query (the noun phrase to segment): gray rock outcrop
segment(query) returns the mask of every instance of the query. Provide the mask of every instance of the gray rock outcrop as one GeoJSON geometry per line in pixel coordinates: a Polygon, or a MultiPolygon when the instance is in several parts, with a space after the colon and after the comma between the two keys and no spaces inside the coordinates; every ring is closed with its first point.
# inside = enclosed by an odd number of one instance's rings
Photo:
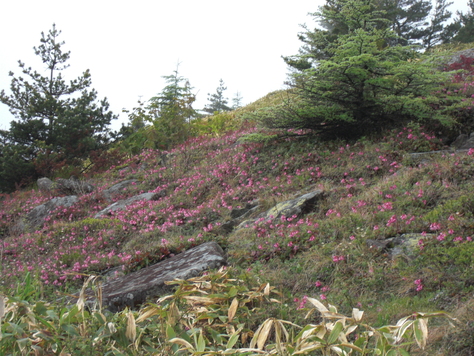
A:
{"type": "Polygon", "coordinates": [[[129,187],[130,185],[138,183],[139,181],[135,179],[128,179],[130,180],[125,180],[119,183],[118,183],[107,189],[103,190],[102,194],[103,194],[106,200],[111,201],[113,197],[119,194],[129,187]]]}
{"type": "Polygon", "coordinates": [[[46,177],[42,177],[44,178],[39,178],[37,181],[37,185],[39,190],[45,192],[51,192],[51,190],[53,186],[54,183],[48,178],[46,177]]]}
{"type": "Polygon", "coordinates": [[[419,249],[418,243],[420,239],[429,237],[433,238],[437,235],[431,234],[427,234],[423,235],[420,233],[406,233],[399,236],[379,240],[369,239],[366,240],[366,243],[369,248],[381,253],[387,253],[393,260],[399,256],[404,256],[408,258],[414,257],[419,249]]]}
{"type": "Polygon", "coordinates": [[[461,60],[461,56],[468,57],[474,57],[474,48],[472,48],[470,49],[462,50],[455,53],[447,59],[446,63],[448,66],[454,63],[460,62],[461,60]]]}
{"type": "Polygon", "coordinates": [[[456,139],[451,145],[451,147],[457,150],[467,150],[471,148],[474,148],[474,133],[469,134],[471,135],[463,134],[459,135],[456,139]]]}
{"type": "Polygon", "coordinates": [[[237,226],[241,228],[252,225],[259,221],[272,221],[280,219],[283,216],[288,217],[304,215],[313,209],[319,200],[324,197],[324,192],[321,190],[316,190],[287,201],[278,203],[276,206],[261,214],[255,219],[244,221],[237,226]]]}
{"type": "Polygon", "coordinates": [[[49,216],[52,211],[60,207],[70,207],[77,202],[78,198],[74,194],[73,196],[59,197],[54,198],[43,204],[36,207],[29,212],[17,228],[21,230],[28,229],[33,230],[43,225],[45,219],[49,216]]]}
{"type": "Polygon", "coordinates": [[[99,218],[111,212],[122,210],[126,208],[129,205],[137,201],[145,200],[148,201],[156,199],[156,194],[158,193],[144,193],[139,195],[131,197],[130,198],[118,201],[110,205],[104,209],[98,212],[94,217],[95,218],[99,218]]]}
{"type": "MultiPolygon", "coordinates": [[[[126,307],[134,308],[145,302],[147,298],[158,297],[171,291],[171,287],[164,283],[176,279],[188,279],[197,276],[202,272],[209,269],[214,269],[224,265],[227,263],[225,254],[221,247],[215,242],[208,242],[192,248],[169,259],[163,261],[151,266],[125,276],[114,279],[105,283],[102,289],[102,298],[103,306],[113,312],[119,311],[126,307]]],[[[94,302],[94,298],[89,291],[88,300],[89,303],[94,302]]]]}
{"type": "Polygon", "coordinates": [[[70,179],[65,179],[61,178],[57,179],[54,183],[53,188],[57,189],[61,193],[67,195],[78,195],[90,193],[95,190],[94,186],[84,181],[78,179],[72,175],[70,179]]]}

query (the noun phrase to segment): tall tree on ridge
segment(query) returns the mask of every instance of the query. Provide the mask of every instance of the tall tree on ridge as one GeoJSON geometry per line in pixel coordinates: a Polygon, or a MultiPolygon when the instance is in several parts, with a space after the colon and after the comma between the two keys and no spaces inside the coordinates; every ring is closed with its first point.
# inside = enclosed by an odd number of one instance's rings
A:
{"type": "Polygon", "coordinates": [[[433,93],[447,77],[446,73],[433,71],[433,64],[428,61],[419,61],[421,54],[411,46],[391,45],[398,36],[390,27],[388,20],[382,17],[384,12],[377,10],[377,0],[330,0],[341,5],[338,11],[323,9],[318,13],[317,20],[321,23],[337,23],[339,28],[347,28],[347,34],[343,30],[334,41],[327,41],[329,34],[317,29],[311,45],[319,51],[311,52],[304,47],[300,54],[292,57],[290,64],[295,63],[290,84],[298,98],[274,110],[269,110],[263,114],[262,120],[268,127],[287,129],[303,129],[329,137],[349,137],[353,138],[410,121],[437,120],[443,124],[450,124],[452,120],[433,109],[433,105],[439,100],[433,93]],[[305,62],[307,66],[297,67],[305,62]]]}
{"type": "Polygon", "coordinates": [[[196,97],[192,90],[189,80],[179,75],[179,63],[176,69],[171,75],[163,77],[167,84],[163,89],[160,94],[150,99],[146,109],[145,120],[152,123],[154,129],[153,135],[156,148],[169,149],[172,145],[183,142],[192,135],[189,124],[191,120],[199,115],[193,107],[196,97]]]}
{"type": "Polygon", "coordinates": [[[221,78],[218,84],[220,85],[216,88],[216,92],[212,94],[208,94],[208,98],[209,104],[204,107],[203,111],[208,112],[206,113],[212,114],[216,112],[230,111],[232,109],[227,105],[228,99],[224,97],[223,92],[228,89],[226,88],[224,82],[221,78]]]}
{"type": "Polygon", "coordinates": [[[11,95],[7,95],[3,89],[0,95],[0,102],[9,106],[11,113],[18,119],[11,122],[11,128],[7,135],[10,142],[33,147],[40,145],[60,155],[68,161],[73,161],[77,158],[86,157],[89,151],[96,149],[107,142],[108,126],[115,117],[112,112],[108,111],[109,105],[106,98],[97,103],[97,93],[94,89],[88,90],[91,84],[91,76],[88,69],[81,76],[67,83],[63,78],[62,71],[69,67],[67,63],[70,57],[70,52],[64,52],[61,47],[65,43],[58,40],[60,33],[54,24],[52,28],[46,35],[42,32],[41,44],[38,48],[34,47],[35,54],[39,56],[49,72],[45,77],[20,61],[18,62],[23,74],[30,78],[31,82],[21,77],[14,77],[14,73],[9,73],[13,78],[11,84],[11,95]]]}
{"type": "Polygon", "coordinates": [[[469,0],[468,3],[469,8],[466,14],[460,11],[456,12],[457,17],[454,22],[448,25],[445,30],[442,36],[442,42],[445,43],[455,42],[466,43],[474,42],[474,0],[469,0]]]}
{"type": "MultiPolygon", "coordinates": [[[[26,172],[33,178],[37,174],[48,175],[56,164],[76,165],[92,151],[103,148],[109,141],[109,125],[116,117],[109,109],[107,98],[97,102],[97,93],[94,89],[90,90],[91,76],[88,69],[76,79],[66,82],[62,75],[63,71],[69,67],[70,52],[63,52],[64,41],[59,41],[60,32],[53,23],[52,29],[46,34],[42,32],[39,47],[34,47],[35,54],[39,56],[46,67],[47,74],[43,75],[19,60],[19,66],[24,76],[16,76],[11,72],[10,96],[3,89],[0,93],[0,102],[7,105],[15,118],[12,122],[9,130],[0,132],[2,139],[0,144],[2,152],[10,152],[9,157],[18,157],[14,162],[4,154],[0,159],[0,176],[0,180],[12,174],[5,171],[14,169],[15,163],[20,167],[17,171],[14,180],[18,182],[25,179],[26,172]]],[[[8,189],[13,187],[9,182],[8,189]]]]}

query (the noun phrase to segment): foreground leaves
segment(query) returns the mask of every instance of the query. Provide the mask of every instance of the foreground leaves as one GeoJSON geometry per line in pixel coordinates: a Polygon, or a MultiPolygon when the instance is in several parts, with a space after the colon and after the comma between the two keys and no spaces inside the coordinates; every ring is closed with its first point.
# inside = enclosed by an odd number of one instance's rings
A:
{"type": "Polygon", "coordinates": [[[23,292],[13,296],[0,297],[0,354],[5,355],[53,354],[66,355],[81,355],[87,353],[109,355],[322,355],[409,355],[407,348],[414,343],[421,349],[425,348],[428,338],[428,319],[442,317],[450,322],[456,320],[443,312],[424,313],[420,312],[402,318],[394,325],[374,327],[364,321],[364,311],[354,308],[350,317],[339,313],[336,307],[313,298],[307,298],[311,306],[307,311],[306,318],[319,315],[319,323],[302,326],[290,321],[272,317],[262,320],[266,307],[277,304],[282,308],[281,296],[269,283],[257,284],[253,287],[246,286],[252,283],[232,276],[235,271],[223,268],[218,271],[187,280],[176,280],[168,283],[177,287],[175,292],[143,307],[137,311],[127,310],[114,314],[102,309],[100,304],[92,305],[88,309],[84,291],[90,286],[100,297],[100,283],[96,276],[89,277],[78,295],[77,302],[66,307],[45,303],[24,292],[35,288],[31,278],[26,278],[23,292]]]}

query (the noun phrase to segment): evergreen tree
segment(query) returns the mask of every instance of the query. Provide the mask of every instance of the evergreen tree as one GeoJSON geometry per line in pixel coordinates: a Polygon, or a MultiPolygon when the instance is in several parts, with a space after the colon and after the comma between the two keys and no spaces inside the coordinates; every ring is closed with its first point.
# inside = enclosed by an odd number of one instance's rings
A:
{"type": "Polygon", "coordinates": [[[58,38],[61,32],[54,25],[46,36],[43,32],[40,47],[34,47],[35,54],[39,56],[49,72],[45,77],[19,60],[19,65],[23,73],[30,81],[22,77],[15,77],[12,71],[11,95],[7,95],[3,89],[0,95],[0,102],[8,105],[11,113],[15,116],[16,120],[12,121],[10,131],[5,135],[8,142],[17,145],[21,145],[29,148],[30,153],[24,157],[30,161],[41,150],[51,151],[72,164],[76,159],[86,157],[90,151],[100,148],[107,142],[110,122],[116,117],[108,110],[109,106],[106,98],[97,103],[97,91],[88,89],[91,84],[91,76],[88,69],[80,77],[67,83],[63,78],[61,72],[70,66],[66,63],[70,57],[70,52],[63,52],[62,47],[65,42],[60,42],[58,38]]]}
{"type": "Polygon", "coordinates": [[[24,184],[29,183],[30,180],[37,177],[35,167],[32,161],[24,158],[32,156],[31,155],[30,149],[26,146],[16,144],[6,141],[7,132],[4,131],[0,133],[0,192],[9,192],[13,191],[24,184]]]}
{"type": "Polygon", "coordinates": [[[199,115],[192,106],[196,99],[196,95],[192,93],[192,89],[189,80],[179,75],[179,63],[176,69],[171,75],[163,77],[167,84],[157,96],[153,97],[146,103],[139,102],[140,106],[134,109],[129,116],[130,122],[128,126],[121,129],[125,141],[120,146],[131,153],[136,153],[144,148],[165,149],[170,149],[173,145],[184,142],[187,139],[192,136],[192,132],[190,122],[199,115]],[[131,134],[134,128],[139,130],[131,134]]]}
{"type": "Polygon", "coordinates": [[[238,108],[242,107],[242,101],[243,99],[240,93],[240,92],[237,91],[235,94],[234,98],[232,100],[233,104],[232,106],[232,110],[238,109],[238,108]]]}
{"type": "Polygon", "coordinates": [[[0,102],[7,105],[15,118],[11,123],[10,130],[0,132],[2,154],[0,154],[0,189],[14,189],[16,184],[41,175],[48,175],[58,165],[74,165],[79,163],[81,159],[86,158],[91,151],[103,148],[110,138],[108,126],[115,117],[109,110],[107,99],[97,102],[97,91],[88,89],[91,84],[91,74],[87,69],[81,76],[67,83],[63,78],[62,73],[69,65],[70,52],[64,52],[62,47],[65,43],[58,40],[60,33],[54,24],[52,28],[47,34],[41,33],[40,47],[34,47],[35,54],[40,57],[47,70],[47,75],[43,75],[19,60],[19,66],[24,76],[16,76],[11,72],[10,96],[3,89],[0,93],[0,102]]]}
{"type": "MultiPolygon", "coordinates": [[[[430,15],[433,8],[431,0],[366,0],[364,7],[370,6],[374,12],[372,22],[377,21],[376,28],[381,29],[389,29],[393,31],[392,36],[384,39],[391,46],[398,44],[402,45],[415,44],[429,48],[438,43],[444,28],[444,24],[451,14],[446,8],[453,3],[446,3],[446,0],[436,0],[436,8],[430,19],[430,15]]],[[[319,26],[313,29],[303,26],[304,30],[298,37],[303,43],[298,55],[283,57],[291,69],[298,71],[308,69],[320,60],[326,60],[332,57],[335,43],[341,35],[345,35],[355,28],[364,25],[359,21],[364,21],[364,17],[360,16],[355,8],[354,0],[327,0],[325,5],[321,6],[317,12],[311,14],[319,26]],[[342,11],[355,11],[349,21],[342,11]]]]}
{"type": "MultiPolygon", "coordinates": [[[[433,71],[433,64],[426,61],[419,61],[420,54],[414,49],[408,46],[388,46],[397,35],[388,27],[383,25],[384,21],[376,9],[376,3],[371,0],[347,0],[337,13],[322,11],[319,16],[333,16],[347,28],[348,33],[339,35],[333,43],[321,42],[320,47],[331,56],[327,59],[321,59],[309,68],[292,73],[292,84],[298,97],[296,102],[266,115],[264,120],[269,127],[303,129],[308,129],[331,136],[354,137],[412,120],[445,119],[429,105],[438,100],[431,94],[447,74],[433,71]]],[[[329,22],[331,18],[321,17],[322,22],[329,22]]]]}
{"type": "Polygon", "coordinates": [[[454,22],[447,26],[445,30],[442,35],[441,39],[443,43],[457,42],[464,43],[469,43],[474,42],[474,0],[468,0],[469,11],[465,14],[463,12],[457,11],[457,17],[454,22]]]}
{"type": "Polygon", "coordinates": [[[422,39],[425,35],[425,31],[429,24],[428,18],[432,9],[432,5],[430,0],[378,0],[375,6],[380,10],[384,11],[383,17],[387,19],[391,29],[397,36],[392,41],[392,45],[396,44],[407,45],[411,43],[421,43],[422,39]]]}
{"type": "Polygon", "coordinates": [[[223,94],[225,90],[227,90],[222,79],[220,79],[219,84],[217,88],[215,93],[211,94],[208,94],[208,98],[209,104],[205,106],[203,110],[207,113],[212,114],[216,112],[230,111],[232,109],[227,106],[228,100],[223,94]]]}
{"type": "Polygon", "coordinates": [[[423,32],[422,30],[423,35],[422,40],[424,49],[428,50],[442,42],[443,34],[445,30],[445,24],[447,20],[451,18],[451,12],[446,9],[453,3],[451,2],[447,3],[446,0],[436,0],[436,5],[431,20],[430,24],[423,32]]]}

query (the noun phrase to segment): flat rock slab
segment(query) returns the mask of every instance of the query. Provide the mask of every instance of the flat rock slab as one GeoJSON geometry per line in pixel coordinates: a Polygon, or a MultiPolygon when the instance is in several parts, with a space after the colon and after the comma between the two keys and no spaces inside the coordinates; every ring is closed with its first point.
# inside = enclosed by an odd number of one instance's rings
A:
{"type": "Polygon", "coordinates": [[[157,197],[156,196],[157,193],[144,193],[139,195],[131,197],[130,198],[118,201],[110,205],[96,214],[93,218],[100,218],[101,216],[109,214],[110,212],[122,210],[126,208],[129,205],[137,201],[145,200],[148,201],[152,200],[157,197]]]}
{"type": "Polygon", "coordinates": [[[271,221],[275,221],[279,219],[283,216],[287,217],[300,216],[305,214],[313,209],[319,200],[320,200],[325,196],[325,192],[321,190],[316,190],[287,201],[278,203],[276,206],[265,212],[259,215],[256,219],[244,221],[238,225],[238,229],[253,225],[262,220],[266,222],[271,221]]]}
{"type": "Polygon", "coordinates": [[[171,258],[151,266],[125,276],[114,279],[104,284],[102,291],[103,305],[113,313],[128,307],[134,308],[145,302],[147,298],[154,297],[158,297],[170,292],[172,288],[164,283],[176,279],[188,279],[197,276],[203,271],[216,268],[226,264],[226,257],[224,252],[220,246],[215,242],[208,242],[190,249],[171,258]]]}
{"type": "Polygon", "coordinates": [[[399,236],[387,238],[388,239],[379,240],[367,239],[366,242],[367,246],[371,249],[383,253],[387,253],[392,259],[396,259],[399,256],[404,256],[408,258],[412,258],[416,256],[419,249],[418,243],[420,239],[429,238],[435,239],[436,234],[407,233],[406,233],[399,236]]]}
{"type": "Polygon", "coordinates": [[[114,196],[121,193],[131,185],[139,183],[139,181],[135,179],[129,179],[131,180],[126,180],[116,184],[109,188],[104,190],[102,193],[106,199],[106,200],[111,201],[113,197],[114,196]]]}

